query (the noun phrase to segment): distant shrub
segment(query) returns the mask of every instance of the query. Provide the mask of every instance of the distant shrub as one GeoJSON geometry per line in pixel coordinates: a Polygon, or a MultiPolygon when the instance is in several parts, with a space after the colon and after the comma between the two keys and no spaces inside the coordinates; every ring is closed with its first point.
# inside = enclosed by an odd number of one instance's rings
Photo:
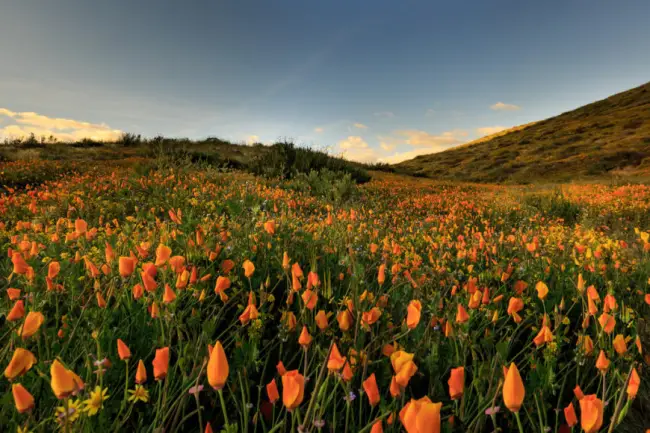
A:
{"type": "Polygon", "coordinates": [[[259,153],[249,164],[249,170],[254,174],[285,179],[292,179],[299,174],[311,174],[312,171],[319,172],[326,169],[332,172],[337,172],[350,175],[351,179],[358,183],[363,183],[370,180],[370,176],[365,168],[359,165],[343,159],[329,155],[324,152],[297,146],[293,143],[285,141],[276,143],[259,153]]]}
{"type": "Polygon", "coordinates": [[[338,172],[334,172],[326,168],[319,171],[311,170],[309,174],[299,173],[289,182],[289,188],[300,191],[307,192],[314,196],[324,199],[336,204],[340,204],[348,201],[358,196],[358,190],[354,181],[350,173],[346,173],[342,175],[338,172]]]}
{"type": "Polygon", "coordinates": [[[582,211],[581,207],[568,199],[559,188],[553,191],[538,193],[531,193],[524,198],[524,204],[534,207],[542,214],[548,218],[553,219],[561,218],[566,225],[575,225],[580,219],[582,211]]]}

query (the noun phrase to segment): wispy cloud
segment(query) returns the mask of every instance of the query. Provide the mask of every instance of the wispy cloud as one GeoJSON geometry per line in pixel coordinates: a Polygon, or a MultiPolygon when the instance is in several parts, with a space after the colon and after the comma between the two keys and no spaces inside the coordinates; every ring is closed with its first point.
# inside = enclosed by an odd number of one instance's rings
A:
{"type": "Polygon", "coordinates": [[[318,133],[322,133],[324,132],[324,128],[320,127],[316,127],[315,129],[314,127],[314,132],[318,133]]]}
{"type": "Polygon", "coordinates": [[[123,132],[120,130],[111,128],[105,124],[97,124],[70,119],[62,118],[53,118],[33,112],[15,112],[5,108],[0,108],[0,120],[9,121],[8,125],[0,128],[0,139],[11,138],[21,138],[33,134],[37,137],[53,137],[61,141],[76,141],[86,138],[97,140],[108,141],[115,140],[120,137],[123,132]]]}
{"type": "Polygon", "coordinates": [[[360,123],[354,123],[353,126],[359,129],[367,129],[368,127],[367,125],[360,123]]]}
{"type": "Polygon", "coordinates": [[[385,111],[381,112],[376,112],[372,114],[377,117],[390,118],[395,117],[395,115],[393,112],[389,111],[385,111]]]}
{"type": "Polygon", "coordinates": [[[498,102],[490,106],[491,109],[497,111],[514,111],[519,110],[522,108],[521,107],[517,105],[500,102],[498,102]]]}
{"type": "Polygon", "coordinates": [[[436,111],[430,108],[426,110],[424,115],[426,116],[424,117],[434,117],[436,113],[436,111]]]}

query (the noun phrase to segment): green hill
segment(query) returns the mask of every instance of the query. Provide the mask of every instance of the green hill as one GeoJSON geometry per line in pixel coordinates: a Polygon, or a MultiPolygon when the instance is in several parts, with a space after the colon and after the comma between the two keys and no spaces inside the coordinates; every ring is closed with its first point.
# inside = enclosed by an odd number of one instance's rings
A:
{"type": "Polygon", "coordinates": [[[439,179],[479,182],[506,182],[521,183],[550,181],[557,182],[610,178],[639,179],[650,179],[650,82],[641,86],[563,114],[516,129],[438,153],[420,156],[396,165],[396,171],[408,174],[439,179]]]}

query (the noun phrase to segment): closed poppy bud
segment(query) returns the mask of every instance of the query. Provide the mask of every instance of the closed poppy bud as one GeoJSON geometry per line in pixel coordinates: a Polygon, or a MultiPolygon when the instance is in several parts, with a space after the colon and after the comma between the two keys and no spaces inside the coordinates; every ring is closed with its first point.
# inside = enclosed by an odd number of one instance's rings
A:
{"type": "Polygon", "coordinates": [[[275,221],[271,220],[264,223],[264,228],[267,233],[271,235],[275,234],[275,227],[276,229],[275,221]]]}
{"type": "Polygon", "coordinates": [[[503,398],[505,406],[512,412],[519,412],[525,396],[525,388],[521,376],[514,362],[510,366],[508,369],[503,386],[503,398]]]}
{"type": "Polygon", "coordinates": [[[154,360],[152,362],[154,374],[154,378],[157,380],[161,380],[166,378],[168,372],[169,362],[169,347],[164,347],[166,348],[157,349],[154,360]]]}
{"type": "Polygon", "coordinates": [[[11,322],[19,320],[24,317],[25,314],[24,303],[22,300],[18,300],[14,305],[8,314],[6,318],[6,320],[11,322]]]}
{"type": "Polygon", "coordinates": [[[266,386],[266,390],[268,398],[270,403],[274,404],[279,398],[279,394],[277,386],[275,379],[272,379],[266,386]]]}
{"type": "Polygon", "coordinates": [[[337,316],[337,321],[339,325],[339,328],[344,332],[349,330],[351,326],[352,321],[352,317],[350,312],[348,310],[344,310],[344,311],[339,312],[337,316]]]}
{"type": "Polygon", "coordinates": [[[16,348],[10,361],[4,372],[5,377],[10,380],[12,380],[24,374],[31,369],[32,366],[36,363],[36,359],[32,352],[23,348],[16,348]]]}
{"type": "Polygon", "coordinates": [[[467,312],[464,307],[460,304],[458,304],[457,308],[456,323],[464,323],[468,321],[469,320],[469,316],[467,312]]]}
{"type": "Polygon", "coordinates": [[[576,385],[576,386],[573,390],[575,396],[577,400],[582,400],[580,399],[584,398],[584,394],[579,385],[576,385]]]}
{"type": "Polygon", "coordinates": [[[211,352],[207,369],[208,381],[213,388],[218,390],[223,388],[229,374],[229,367],[225,352],[221,343],[218,340],[211,352]]]}
{"type": "Polygon", "coordinates": [[[287,372],[282,376],[283,396],[283,402],[288,411],[291,411],[297,407],[302,403],[304,396],[304,389],[305,379],[296,369],[291,371],[287,372]]]}
{"type": "Polygon", "coordinates": [[[565,420],[569,427],[572,427],[577,424],[578,421],[577,418],[574,407],[572,403],[571,403],[566,407],[565,407],[563,411],[564,411],[565,420]]]}
{"type": "Polygon", "coordinates": [[[302,298],[306,308],[310,310],[314,309],[316,305],[318,300],[318,296],[317,293],[309,289],[306,289],[302,295],[302,298]]]}
{"type": "Polygon", "coordinates": [[[336,344],[334,343],[331,350],[329,358],[327,364],[327,368],[332,372],[337,372],[341,370],[345,364],[346,358],[342,356],[336,344]]]}
{"type": "Polygon", "coordinates": [[[306,349],[310,344],[312,342],[312,338],[308,331],[307,327],[305,326],[304,325],[298,341],[301,346],[306,349]]]}
{"type": "Polygon", "coordinates": [[[26,339],[34,335],[39,329],[44,321],[44,317],[42,313],[33,311],[28,313],[25,319],[21,329],[19,333],[21,335],[22,339],[26,339]]]}
{"type": "Polygon", "coordinates": [[[328,326],[328,320],[327,315],[324,310],[321,310],[316,314],[315,319],[316,323],[318,327],[321,331],[324,331],[328,326]]]}
{"type": "Polygon", "coordinates": [[[619,355],[623,355],[627,352],[627,348],[624,336],[620,334],[619,334],[614,338],[613,342],[613,346],[615,350],[619,355]]]}
{"type": "Polygon", "coordinates": [[[117,346],[118,354],[121,360],[129,359],[131,356],[131,352],[127,345],[120,339],[117,339],[117,346]]]}
{"type": "Polygon", "coordinates": [[[285,251],[283,254],[283,258],[282,265],[283,269],[288,270],[290,267],[290,259],[287,252],[285,251]]]}
{"type": "Polygon", "coordinates": [[[120,257],[118,262],[119,266],[119,273],[121,277],[126,278],[133,274],[135,268],[135,264],[134,260],[130,257],[120,257]]]}
{"type": "Polygon", "coordinates": [[[51,261],[48,266],[48,278],[53,279],[57,276],[60,271],[60,266],[59,262],[55,261],[51,261]]]}
{"type": "Polygon", "coordinates": [[[12,384],[12,392],[16,408],[19,413],[23,413],[30,410],[34,408],[34,399],[32,395],[20,384],[12,384]]]}
{"type": "Polygon", "coordinates": [[[245,277],[250,278],[253,274],[255,270],[255,266],[254,265],[250,260],[246,260],[243,264],[242,268],[244,269],[245,277]]]}
{"type": "Polygon", "coordinates": [[[370,431],[370,433],[383,433],[382,421],[381,420],[374,423],[370,431]]]}
{"type": "Polygon", "coordinates": [[[135,380],[137,384],[141,384],[147,381],[147,375],[146,368],[143,361],[139,359],[138,366],[136,372],[135,380]]]}
{"type": "Polygon", "coordinates": [[[538,298],[543,301],[547,296],[549,291],[548,287],[544,282],[540,281],[536,284],[535,288],[538,294],[538,298]]]}
{"type": "Polygon", "coordinates": [[[421,312],[422,306],[420,300],[411,300],[407,308],[407,315],[406,324],[409,329],[414,329],[418,324],[420,320],[421,316],[421,312]]]}
{"type": "Polygon", "coordinates": [[[378,274],[377,280],[380,286],[385,282],[385,275],[386,265],[384,264],[379,265],[378,274]]]}
{"type": "Polygon", "coordinates": [[[165,284],[164,290],[163,301],[166,305],[172,302],[176,299],[176,296],[173,290],[169,285],[170,284],[165,284]]]}
{"type": "Polygon", "coordinates": [[[380,396],[379,391],[377,386],[375,374],[373,372],[363,383],[363,388],[368,398],[369,404],[373,407],[380,402],[380,396]]]}
{"type": "Polygon", "coordinates": [[[601,350],[599,354],[598,358],[596,362],[596,368],[598,369],[604,374],[607,370],[609,368],[610,362],[607,358],[603,350],[601,350]]]}
{"type": "Polygon", "coordinates": [[[281,376],[285,375],[287,371],[282,361],[279,361],[277,365],[276,364],[276,369],[279,375],[281,376]]]}
{"type": "Polygon", "coordinates": [[[595,394],[585,396],[581,401],[580,399],[581,422],[581,426],[585,433],[595,433],[600,429],[603,423],[603,417],[604,407],[603,403],[595,394]]]}
{"type": "Polygon", "coordinates": [[[62,365],[59,361],[55,359],[50,368],[51,380],[51,387],[55,395],[59,399],[66,398],[78,389],[73,374],[62,365]]]}
{"type": "Polygon", "coordinates": [[[456,368],[452,368],[450,377],[448,381],[449,389],[450,396],[452,400],[456,400],[463,396],[464,388],[464,367],[460,367],[456,368]]]}
{"type": "Polygon", "coordinates": [[[636,397],[640,384],[641,380],[635,368],[633,368],[631,372],[627,387],[627,391],[628,397],[632,399],[636,397]]]}
{"type": "Polygon", "coordinates": [[[402,409],[399,414],[400,419],[405,428],[408,433],[440,433],[441,423],[440,414],[442,403],[432,403],[430,399],[426,396],[418,400],[412,399],[402,409]]]}
{"type": "Polygon", "coordinates": [[[615,327],[616,323],[616,321],[614,317],[606,313],[603,313],[599,318],[598,320],[604,331],[608,335],[612,333],[615,327]]]}
{"type": "Polygon", "coordinates": [[[20,297],[21,291],[20,289],[12,288],[7,288],[7,294],[9,298],[9,300],[13,301],[18,299],[20,297]]]}

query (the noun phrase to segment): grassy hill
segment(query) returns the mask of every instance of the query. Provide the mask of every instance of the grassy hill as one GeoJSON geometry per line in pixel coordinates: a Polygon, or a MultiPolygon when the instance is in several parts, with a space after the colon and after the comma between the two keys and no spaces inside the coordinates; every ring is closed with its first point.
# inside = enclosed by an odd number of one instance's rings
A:
{"type": "Polygon", "coordinates": [[[425,155],[395,165],[397,171],[413,175],[442,179],[478,182],[507,182],[522,183],[546,181],[555,182],[609,178],[650,179],[650,82],[641,86],[548,119],[496,134],[440,153],[425,155]]]}

